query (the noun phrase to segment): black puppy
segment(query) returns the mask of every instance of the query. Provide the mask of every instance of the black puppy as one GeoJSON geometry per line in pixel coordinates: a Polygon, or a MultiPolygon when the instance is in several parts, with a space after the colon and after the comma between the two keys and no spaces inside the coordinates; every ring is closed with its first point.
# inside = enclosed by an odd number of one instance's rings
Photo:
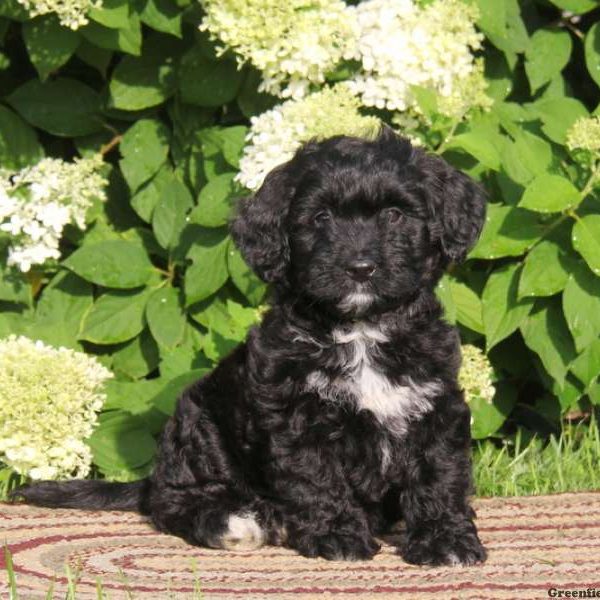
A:
{"type": "Polygon", "coordinates": [[[33,504],[94,509],[130,509],[149,514],[156,527],[198,545],[246,550],[267,543],[284,543],[305,556],[347,560],[371,558],[379,549],[374,537],[402,518],[407,526],[400,553],[406,561],[417,564],[474,564],[487,556],[478,538],[467,496],[471,493],[470,414],[456,380],[460,362],[459,340],[456,330],[443,321],[433,289],[450,261],[462,261],[480,233],[485,213],[484,196],[475,183],[437,157],[428,155],[386,128],[373,142],[342,136],[304,146],[290,161],[271,172],[256,195],[242,202],[231,232],[246,260],[262,279],[273,284],[273,307],[240,347],[180,397],[174,417],[167,423],[153,476],[140,482],[125,484],[88,481],[44,482],[18,491],[16,495],[33,504]]]}

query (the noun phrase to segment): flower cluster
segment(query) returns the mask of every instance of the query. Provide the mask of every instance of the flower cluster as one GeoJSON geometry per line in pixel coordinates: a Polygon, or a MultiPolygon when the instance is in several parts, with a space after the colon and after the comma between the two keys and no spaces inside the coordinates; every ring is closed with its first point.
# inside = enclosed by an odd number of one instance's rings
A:
{"type": "Polygon", "coordinates": [[[97,414],[104,402],[103,383],[113,375],[92,357],[79,352],[63,348],[56,349],[24,337],[11,336],[0,342],[0,460],[17,472],[35,479],[53,479],[85,476],[89,472],[92,456],[84,440],[91,435],[97,420],[97,414]]]}
{"type": "Polygon", "coordinates": [[[495,394],[495,389],[492,381],[493,375],[493,369],[489,361],[485,355],[478,347],[468,344],[462,345],[462,365],[459,374],[459,384],[465,393],[466,400],[477,397],[491,403],[495,394]]]}
{"type": "Polygon", "coordinates": [[[60,24],[74,30],[88,23],[87,15],[92,8],[102,8],[102,0],[17,0],[29,13],[31,17],[52,13],[56,13],[59,19],[60,24]]]}
{"type": "Polygon", "coordinates": [[[223,51],[229,48],[236,52],[240,62],[249,61],[263,73],[263,79],[260,89],[285,98],[300,98],[308,93],[310,85],[324,83],[326,74],[342,60],[356,58],[357,25],[354,13],[341,0],[231,0],[202,0],[202,5],[206,13],[200,28],[209,32],[212,38],[220,40],[224,45],[223,51]]]}
{"type": "Polygon", "coordinates": [[[584,150],[592,153],[596,153],[600,151],[600,116],[594,116],[590,117],[579,117],[567,132],[566,143],[567,147],[572,151],[579,150],[584,150]]]}
{"type": "Polygon", "coordinates": [[[107,181],[99,172],[103,157],[97,155],[91,158],[80,159],[70,163],[57,159],[45,158],[32,167],[27,167],[15,173],[0,170],[0,231],[8,232],[13,238],[9,251],[8,264],[17,266],[25,273],[34,264],[43,264],[47,259],[60,259],[59,243],[64,226],[68,223],[74,223],[81,229],[86,229],[85,215],[95,199],[104,200],[107,181]]]}
{"type": "Polygon", "coordinates": [[[251,119],[251,128],[247,138],[249,142],[240,161],[240,172],[237,178],[247,189],[254,190],[259,188],[267,173],[275,167],[290,159],[303,142],[313,139],[323,139],[336,135],[348,135],[360,137],[372,137],[380,129],[380,122],[377,118],[362,116],[359,112],[360,102],[345,85],[340,84],[332,88],[325,88],[300,100],[289,100],[262,114],[251,119]]]}
{"type": "Polygon", "coordinates": [[[436,92],[440,98],[439,111],[452,115],[467,106],[490,103],[485,94],[485,84],[481,68],[476,68],[472,51],[480,47],[483,36],[476,32],[474,25],[477,15],[476,7],[457,0],[435,0],[422,7],[414,0],[366,0],[353,9],[356,13],[360,30],[358,49],[362,62],[362,71],[357,74],[352,82],[352,87],[361,97],[364,105],[403,111],[411,107],[418,109],[412,90],[413,86],[425,87],[436,92]]]}

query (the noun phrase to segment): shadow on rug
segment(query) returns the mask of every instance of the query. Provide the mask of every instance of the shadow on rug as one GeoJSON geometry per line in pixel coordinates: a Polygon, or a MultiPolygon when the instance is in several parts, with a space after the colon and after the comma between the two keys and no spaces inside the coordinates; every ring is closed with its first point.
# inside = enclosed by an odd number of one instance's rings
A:
{"type": "MultiPolygon", "coordinates": [[[[481,538],[490,552],[486,565],[473,567],[426,568],[407,565],[386,544],[373,561],[352,563],[305,559],[286,549],[270,547],[251,552],[237,553],[189,547],[177,538],[157,533],[139,516],[127,513],[53,511],[25,506],[0,504],[0,543],[6,543],[12,554],[20,600],[46,598],[46,592],[54,579],[55,598],[65,598],[66,582],[64,563],[79,572],[76,599],[97,599],[96,582],[102,580],[104,597],[113,600],[164,600],[294,599],[334,598],[338,600],[381,598],[441,599],[516,599],[553,597],[554,590],[596,590],[600,598],[600,493],[580,493],[537,497],[479,499],[475,502],[481,538]],[[195,582],[200,584],[201,595],[195,587],[195,582]]],[[[0,598],[8,598],[6,572],[3,571],[0,598]]]]}

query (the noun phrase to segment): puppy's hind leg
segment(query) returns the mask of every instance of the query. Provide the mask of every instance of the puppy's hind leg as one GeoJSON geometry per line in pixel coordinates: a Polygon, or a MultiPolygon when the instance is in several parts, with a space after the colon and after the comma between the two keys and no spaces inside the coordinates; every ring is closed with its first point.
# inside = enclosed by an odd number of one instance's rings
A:
{"type": "Polygon", "coordinates": [[[226,411],[221,407],[225,404],[223,397],[229,391],[221,380],[214,381],[212,377],[218,377],[226,364],[221,366],[206,379],[189,388],[179,399],[174,417],[167,424],[162,439],[155,469],[151,477],[148,512],[158,529],[181,537],[192,544],[217,548],[244,550],[256,548],[272,538],[268,533],[273,510],[254,490],[247,477],[249,469],[244,467],[242,453],[244,438],[235,418],[236,402],[230,395],[226,411]]]}

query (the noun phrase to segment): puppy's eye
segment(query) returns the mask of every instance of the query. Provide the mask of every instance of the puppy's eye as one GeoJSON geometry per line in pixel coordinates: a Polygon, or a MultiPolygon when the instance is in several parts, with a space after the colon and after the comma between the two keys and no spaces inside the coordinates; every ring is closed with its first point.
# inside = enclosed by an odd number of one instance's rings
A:
{"type": "Polygon", "coordinates": [[[402,221],[404,217],[403,213],[397,208],[389,208],[384,210],[384,214],[387,221],[392,224],[396,224],[402,221]]]}
{"type": "Polygon", "coordinates": [[[331,214],[326,210],[317,213],[313,218],[314,222],[318,225],[322,225],[330,221],[331,219],[331,214]]]}

